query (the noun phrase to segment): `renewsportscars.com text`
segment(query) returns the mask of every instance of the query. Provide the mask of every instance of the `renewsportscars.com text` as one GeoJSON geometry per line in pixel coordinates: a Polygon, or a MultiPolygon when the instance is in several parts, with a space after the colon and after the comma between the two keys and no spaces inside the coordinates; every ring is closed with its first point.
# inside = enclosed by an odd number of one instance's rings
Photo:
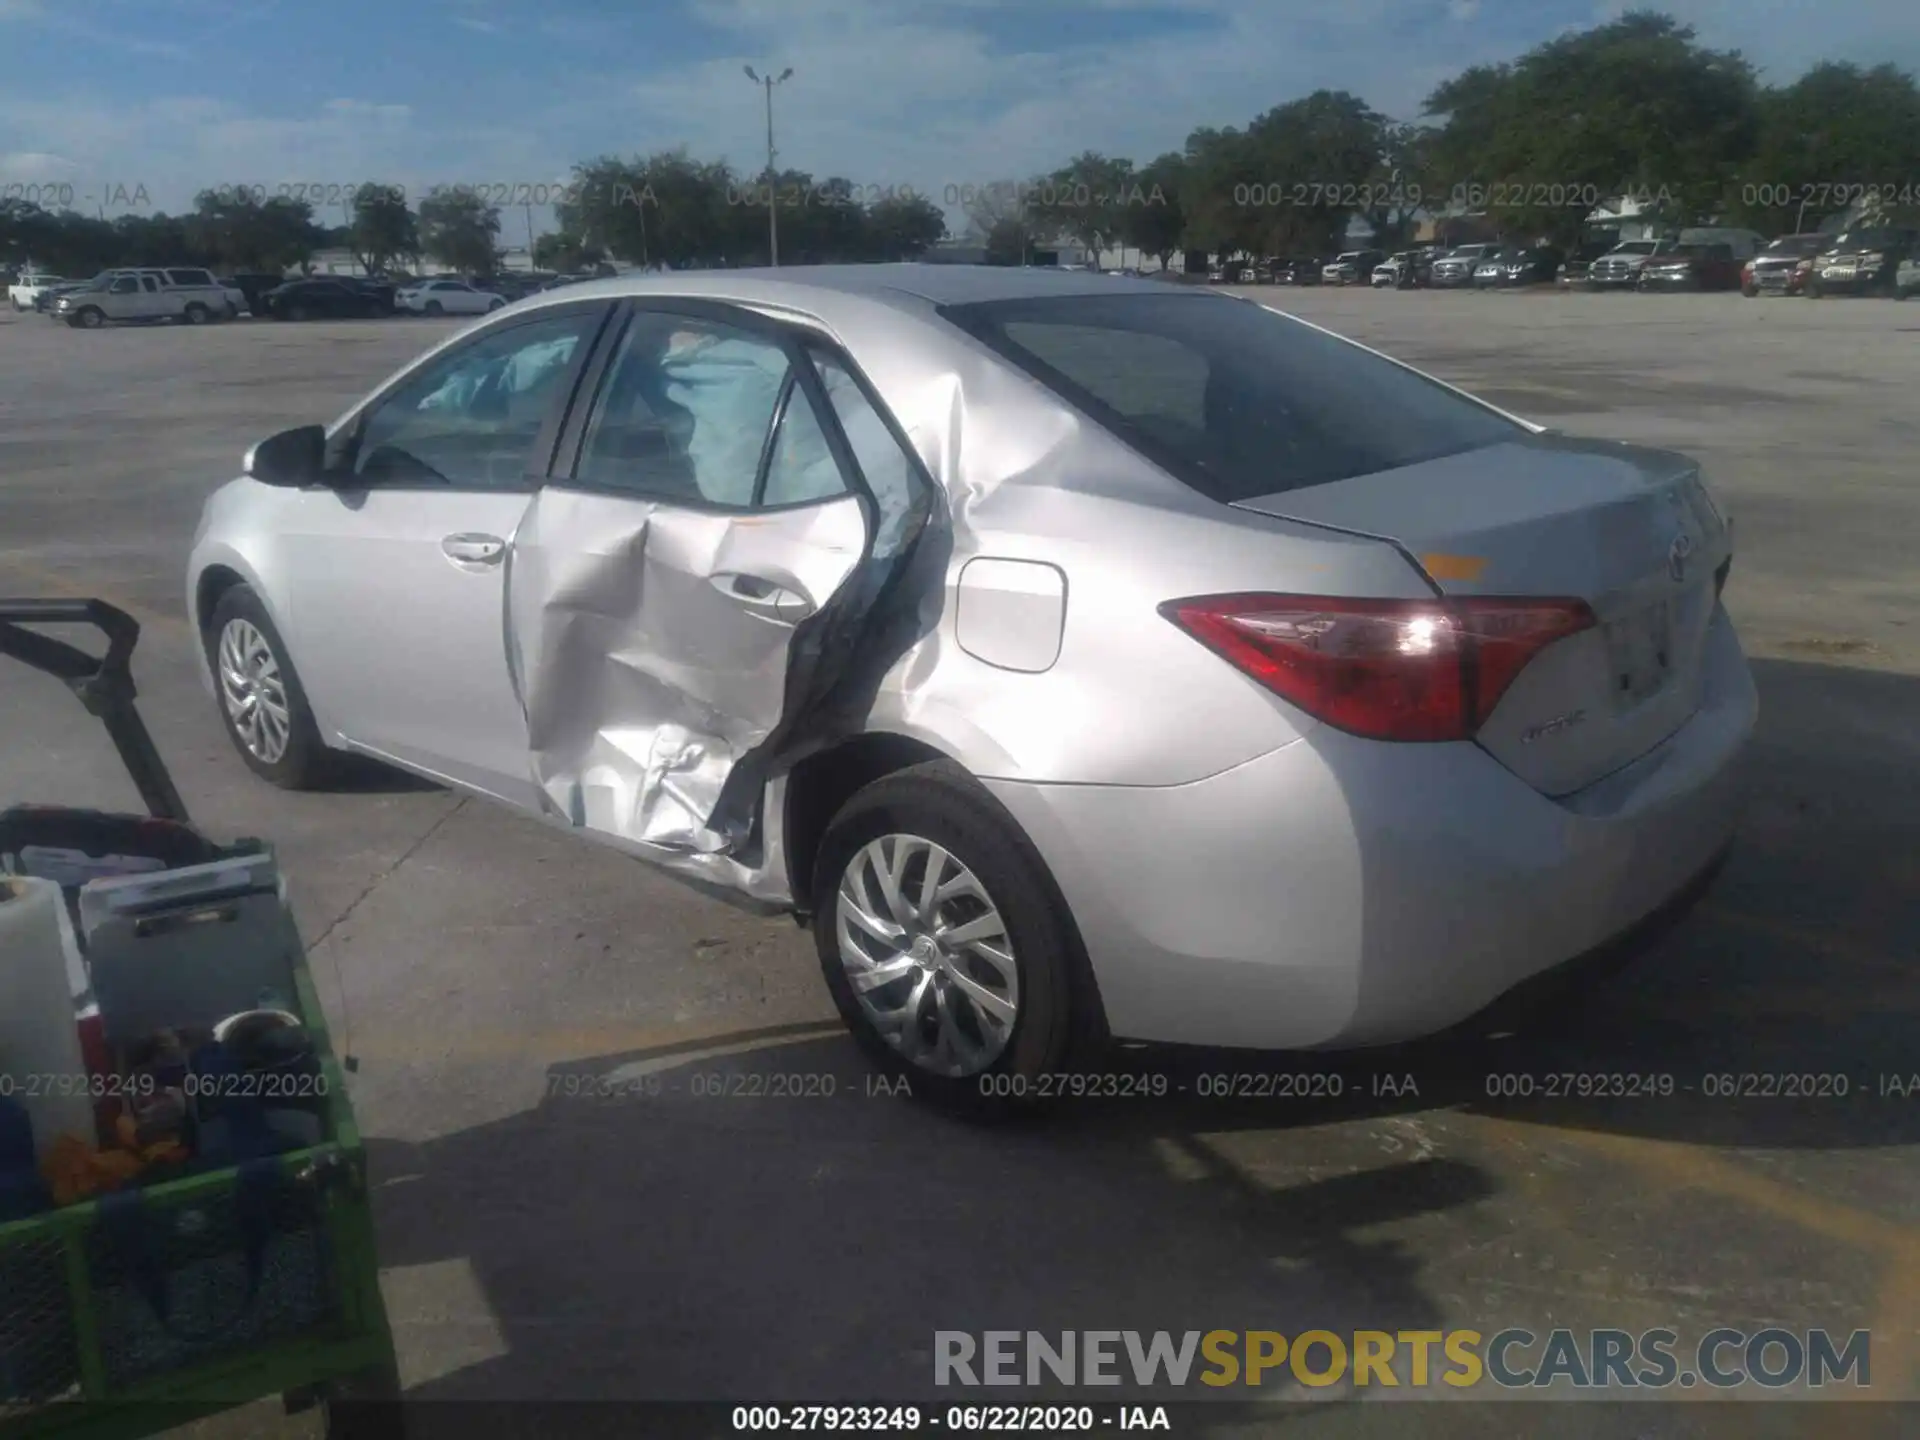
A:
{"type": "Polygon", "coordinates": [[[1712,1329],[1686,1345],[1675,1330],[1556,1329],[1543,1333],[1508,1327],[1489,1335],[1475,1330],[1304,1331],[1290,1336],[1277,1331],[936,1331],[934,1348],[935,1384],[948,1387],[1065,1385],[1092,1386],[1254,1387],[1291,1381],[1307,1387],[1357,1386],[1605,1390],[1688,1388],[1871,1386],[1870,1332],[1712,1329]]]}

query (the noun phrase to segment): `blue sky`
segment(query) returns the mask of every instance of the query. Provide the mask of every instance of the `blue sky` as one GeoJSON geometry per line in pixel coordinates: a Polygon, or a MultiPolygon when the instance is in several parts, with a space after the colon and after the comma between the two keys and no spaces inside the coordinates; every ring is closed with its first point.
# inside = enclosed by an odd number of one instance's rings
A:
{"type": "MultiPolygon", "coordinates": [[[[1147,160],[1201,125],[1239,125],[1271,105],[1321,86],[1351,89],[1392,115],[1412,116],[1435,83],[1471,63],[1500,59],[1625,8],[1608,0],[599,0],[327,0],[0,0],[0,195],[48,183],[71,187],[78,206],[178,210],[211,184],[350,186],[371,178],[419,189],[436,182],[526,186],[563,178],[573,160],[682,145],[752,170],[764,162],[763,104],[741,65],[795,69],[775,95],[780,163],[946,199],[949,188],[1028,176],[1087,148],[1147,160]]],[[[1920,66],[1920,0],[1675,0],[1663,7],[1696,25],[1709,44],[1744,50],[1771,78],[1788,79],[1822,57],[1920,66]]],[[[525,218],[507,214],[505,239],[522,239],[525,218]]]]}

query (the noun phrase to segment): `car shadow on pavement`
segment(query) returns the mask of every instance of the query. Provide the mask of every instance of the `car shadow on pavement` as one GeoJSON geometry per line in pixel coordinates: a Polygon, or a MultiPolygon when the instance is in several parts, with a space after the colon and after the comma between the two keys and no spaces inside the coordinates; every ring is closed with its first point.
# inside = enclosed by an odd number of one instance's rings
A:
{"type": "MultiPolygon", "coordinates": [[[[1007,1125],[974,1124],[889,1092],[846,1039],[754,1033],[552,1067],[536,1108],[420,1144],[370,1140],[383,1263],[390,1268],[458,1261],[471,1268],[498,1334],[487,1358],[436,1367],[408,1393],[415,1400],[646,1399],[921,1400],[932,1394],[936,1330],[1436,1329],[1460,1308],[1429,1291],[1423,1254],[1377,1227],[1478,1207],[1507,1187],[1495,1168],[1436,1149],[1421,1126],[1437,1112],[1694,1145],[1818,1150],[1903,1145],[1920,1140],[1920,1100],[1884,1092],[1919,1067],[1910,1043],[1920,1004],[1920,805],[1920,684],[1900,675],[1792,662],[1760,661],[1761,729],[1748,760],[1752,798],[1736,854],[1698,910],[1629,966],[1581,996],[1558,1027],[1493,1039],[1474,1026],[1420,1045],[1338,1056],[1259,1056],[1135,1048],[1116,1051],[1108,1095],[1067,1099],[1007,1125]],[[1235,1137],[1274,1140],[1249,1163],[1235,1137]]],[[[435,1321],[410,1335],[402,1319],[402,1353],[433,1349],[435,1321]]],[[[1119,1385],[1101,1399],[1170,1398],[1176,1391],[1119,1385]]],[[[427,1405],[413,1433],[437,1433],[427,1405]]]]}
{"type": "Polygon", "coordinates": [[[324,787],[329,793],[352,794],[391,794],[427,792],[446,788],[432,780],[358,753],[340,753],[335,758],[335,766],[324,787]]]}
{"type": "MultiPolygon", "coordinates": [[[[1299,1328],[1438,1325],[1438,1311],[1417,1285],[1418,1258],[1363,1228],[1475,1202],[1491,1192],[1485,1173],[1460,1161],[1382,1156],[1369,1167],[1277,1189],[1260,1186],[1166,1118],[1137,1110],[1128,1134],[1083,1129],[1061,1114],[1000,1127],[968,1122],[885,1091],[852,1044],[837,1036],[730,1054],[636,1055],[549,1071],[549,1098],[535,1110],[419,1146],[370,1141],[383,1264],[396,1268],[462,1257],[474,1267],[505,1353],[412,1389],[409,1399],[709,1398],[755,1394],[794,1400],[923,1399],[932,1390],[936,1330],[1299,1328]]],[[[1124,1385],[1105,1399],[1148,1394],[1124,1385]]]]}

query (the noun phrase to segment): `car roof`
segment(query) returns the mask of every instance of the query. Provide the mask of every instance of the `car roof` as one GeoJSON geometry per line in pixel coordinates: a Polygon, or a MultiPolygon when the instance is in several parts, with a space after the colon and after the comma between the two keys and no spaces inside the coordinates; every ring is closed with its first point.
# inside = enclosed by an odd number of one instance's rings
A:
{"type": "Polygon", "coordinates": [[[707,270],[632,274],[582,282],[564,288],[566,303],[598,297],[694,297],[818,310],[832,305],[837,298],[860,298],[904,309],[1006,300],[1126,293],[1161,295],[1186,293],[1159,280],[1039,267],[1006,267],[904,262],[894,263],[707,270]]]}

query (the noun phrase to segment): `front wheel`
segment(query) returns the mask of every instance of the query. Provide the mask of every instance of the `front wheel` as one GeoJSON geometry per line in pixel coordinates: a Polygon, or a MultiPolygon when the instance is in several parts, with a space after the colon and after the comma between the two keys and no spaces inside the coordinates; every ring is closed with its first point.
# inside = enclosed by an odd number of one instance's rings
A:
{"type": "Polygon", "coordinates": [[[315,788],[331,771],[331,757],[322,742],[306,696],[277,630],[254,589],[242,583],[224,592],[208,621],[204,639],[208,662],[214,675],[224,729],[244,762],[256,774],[281,788],[296,790],[315,788]]]}
{"type": "Polygon", "coordinates": [[[105,324],[104,312],[95,307],[90,306],[81,310],[69,319],[69,324],[79,328],[99,328],[105,324]]]}
{"type": "Polygon", "coordinates": [[[496,299],[487,306],[487,313],[492,313],[504,308],[506,301],[496,299]]]}
{"type": "Polygon", "coordinates": [[[1806,298],[1813,299],[1822,298],[1824,291],[1819,281],[1810,277],[1803,287],[1803,294],[1806,298]]]}
{"type": "Polygon", "coordinates": [[[969,1109],[996,1110],[1033,1094],[1030,1083],[1061,1071],[1074,1052],[1092,1048],[1101,1033],[1095,1001],[1071,920],[1030,841],[998,804],[959,766],[942,760],[893,773],[857,792],[829,825],[814,868],[814,933],[826,983],[853,1036],[884,1071],[907,1078],[916,1094],[969,1109]]]}
{"type": "Polygon", "coordinates": [[[430,317],[441,317],[444,313],[444,308],[441,302],[434,300],[427,302],[424,308],[424,313],[430,317]]]}

